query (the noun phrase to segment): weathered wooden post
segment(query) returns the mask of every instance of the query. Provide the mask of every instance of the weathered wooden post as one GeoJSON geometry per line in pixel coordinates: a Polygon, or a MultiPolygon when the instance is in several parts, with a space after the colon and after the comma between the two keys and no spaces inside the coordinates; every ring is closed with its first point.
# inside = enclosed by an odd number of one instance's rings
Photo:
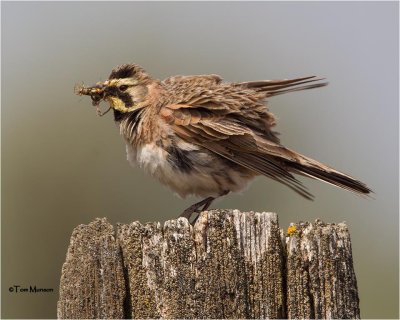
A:
{"type": "Polygon", "coordinates": [[[287,267],[286,277],[287,285],[287,302],[288,318],[293,319],[302,318],[337,319],[360,318],[359,302],[356,277],[354,272],[350,237],[347,227],[344,223],[334,224],[327,224],[318,220],[314,223],[300,223],[292,227],[293,232],[286,239],[287,267]]]}
{"type": "Polygon", "coordinates": [[[301,223],[290,228],[290,235],[285,236],[279,227],[276,213],[243,213],[236,210],[213,210],[203,213],[193,228],[185,218],[167,221],[163,226],[159,223],[117,225],[116,230],[104,219],[98,219],[86,226],[77,226],[72,235],[70,245],[62,271],[58,309],[58,318],[266,318],[359,318],[357,285],[352,263],[350,238],[345,224],[301,223]]]}

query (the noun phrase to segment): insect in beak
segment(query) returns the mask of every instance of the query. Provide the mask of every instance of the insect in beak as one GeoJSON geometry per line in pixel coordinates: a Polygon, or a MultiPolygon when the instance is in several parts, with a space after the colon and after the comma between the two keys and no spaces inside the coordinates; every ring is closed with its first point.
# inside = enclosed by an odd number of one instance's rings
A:
{"type": "Polygon", "coordinates": [[[92,101],[92,105],[96,107],[97,115],[102,116],[109,112],[111,108],[110,106],[105,112],[101,111],[99,106],[102,99],[103,101],[105,97],[105,85],[101,83],[97,83],[95,86],[89,87],[85,87],[84,84],[77,84],[74,89],[75,94],[80,95],[87,95],[91,97],[92,101]]]}

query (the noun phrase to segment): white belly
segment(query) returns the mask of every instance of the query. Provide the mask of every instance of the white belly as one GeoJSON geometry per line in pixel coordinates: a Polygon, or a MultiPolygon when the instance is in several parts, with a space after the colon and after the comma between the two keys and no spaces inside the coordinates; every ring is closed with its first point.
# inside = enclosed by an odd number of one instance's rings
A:
{"type": "MultiPolygon", "coordinates": [[[[205,197],[211,196],[216,197],[220,195],[225,191],[238,191],[245,187],[251,177],[247,174],[244,175],[229,168],[220,161],[206,153],[200,153],[196,154],[199,161],[193,165],[193,169],[188,172],[184,172],[171,165],[167,160],[168,156],[168,152],[155,144],[148,144],[135,149],[129,144],[127,144],[127,159],[132,166],[139,166],[156,178],[163,184],[168,186],[180,196],[183,197],[190,195],[205,197]]],[[[186,145],[185,149],[200,150],[192,145],[186,145]]]]}

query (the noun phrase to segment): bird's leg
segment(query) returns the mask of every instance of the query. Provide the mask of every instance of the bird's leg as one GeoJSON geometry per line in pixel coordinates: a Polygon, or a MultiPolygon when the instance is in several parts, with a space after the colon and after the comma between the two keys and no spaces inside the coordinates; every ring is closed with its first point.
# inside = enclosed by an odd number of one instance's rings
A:
{"type": "Polygon", "coordinates": [[[193,213],[198,213],[197,214],[194,218],[191,224],[194,225],[198,218],[200,213],[203,211],[207,210],[215,199],[219,197],[223,196],[229,193],[229,191],[225,191],[222,193],[217,197],[209,197],[204,199],[199,202],[196,203],[191,206],[183,211],[181,215],[178,217],[184,217],[188,219],[190,222],[190,217],[191,217],[193,213]],[[203,207],[202,208],[202,209],[199,208],[203,207]]]}
{"type": "Polygon", "coordinates": [[[216,199],[213,197],[208,197],[192,205],[186,209],[181,213],[179,217],[184,217],[188,219],[189,220],[191,216],[194,212],[200,212],[211,205],[212,201],[216,199]],[[202,210],[198,210],[202,207],[203,205],[203,209],[202,210]]]}
{"type": "Polygon", "coordinates": [[[216,198],[210,197],[206,199],[211,199],[207,202],[206,202],[201,210],[197,210],[196,213],[197,213],[193,220],[192,220],[191,224],[194,225],[198,219],[200,215],[201,212],[207,210],[211,204],[216,198]]]}

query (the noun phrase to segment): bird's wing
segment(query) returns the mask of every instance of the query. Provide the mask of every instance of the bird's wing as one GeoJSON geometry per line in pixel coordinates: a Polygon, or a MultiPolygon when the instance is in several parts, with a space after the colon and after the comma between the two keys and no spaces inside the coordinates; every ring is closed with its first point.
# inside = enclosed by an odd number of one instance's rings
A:
{"type": "Polygon", "coordinates": [[[212,103],[204,104],[173,104],[165,106],[160,109],[160,115],[171,127],[179,137],[188,142],[197,144],[235,163],[280,182],[286,185],[295,191],[308,199],[314,198],[307,190],[287,169],[283,160],[292,161],[296,161],[296,154],[279,144],[269,140],[255,133],[249,128],[241,123],[237,119],[230,116],[233,111],[224,104],[212,103]]]}
{"type": "Polygon", "coordinates": [[[168,104],[160,108],[160,115],[171,127],[179,137],[191,143],[197,144],[235,163],[280,182],[286,185],[308,199],[314,198],[307,190],[291,173],[294,173],[314,178],[359,194],[367,194],[372,191],[363,183],[347,175],[317,161],[282,146],[271,128],[275,123],[275,119],[262,102],[265,98],[289,92],[321,87],[328,84],[315,77],[309,77],[286,80],[272,80],[237,83],[224,85],[219,83],[220,78],[214,79],[205,77],[188,81],[176,80],[181,83],[175,87],[176,92],[184,92],[182,102],[168,104]],[[200,85],[202,81],[215,84],[209,89],[200,85]],[[197,94],[200,88],[201,94],[197,94]]]}

